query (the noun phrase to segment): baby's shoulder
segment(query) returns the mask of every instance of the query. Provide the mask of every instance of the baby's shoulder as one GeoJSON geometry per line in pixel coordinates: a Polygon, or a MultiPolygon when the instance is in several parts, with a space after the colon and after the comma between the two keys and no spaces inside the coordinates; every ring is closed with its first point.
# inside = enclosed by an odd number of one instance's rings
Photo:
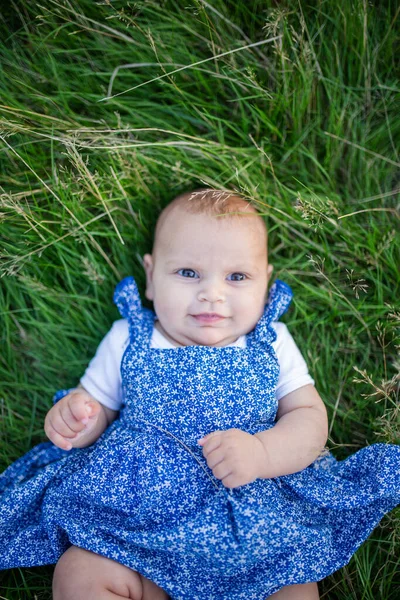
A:
{"type": "Polygon", "coordinates": [[[290,335],[287,325],[284,323],[279,321],[275,321],[271,323],[271,325],[275,332],[277,336],[277,340],[276,341],[280,340],[284,340],[287,336],[291,336],[290,335]]]}
{"type": "Polygon", "coordinates": [[[278,321],[273,321],[271,324],[277,335],[284,335],[286,331],[288,334],[288,329],[286,324],[282,322],[278,321]]]}
{"type": "Polygon", "coordinates": [[[294,343],[295,343],[291,334],[286,324],[282,322],[272,322],[271,325],[275,332],[277,337],[276,338],[272,345],[276,353],[280,354],[291,349],[294,343]]]}
{"type": "Polygon", "coordinates": [[[111,344],[116,347],[124,347],[127,343],[129,339],[129,323],[127,319],[119,319],[113,322],[111,329],[110,329],[108,334],[111,344]]]}

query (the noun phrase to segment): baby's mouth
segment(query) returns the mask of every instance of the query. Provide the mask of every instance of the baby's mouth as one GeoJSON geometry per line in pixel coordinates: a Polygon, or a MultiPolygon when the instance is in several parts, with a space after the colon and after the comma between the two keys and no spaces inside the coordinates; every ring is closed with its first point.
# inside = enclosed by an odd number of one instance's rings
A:
{"type": "Polygon", "coordinates": [[[199,313],[201,314],[191,315],[196,321],[206,323],[213,323],[225,319],[226,317],[217,313],[199,313]]]}

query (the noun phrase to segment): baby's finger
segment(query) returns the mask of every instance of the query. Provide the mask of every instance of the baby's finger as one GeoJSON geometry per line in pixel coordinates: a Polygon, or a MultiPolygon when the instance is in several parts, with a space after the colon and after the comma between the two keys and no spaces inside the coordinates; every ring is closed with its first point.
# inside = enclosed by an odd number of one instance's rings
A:
{"type": "Polygon", "coordinates": [[[62,449],[67,450],[71,450],[72,446],[71,442],[67,440],[61,435],[49,424],[49,425],[46,429],[46,434],[50,440],[53,444],[62,449]]]}
{"type": "Polygon", "coordinates": [[[63,435],[67,435],[68,438],[73,433],[78,433],[84,429],[85,425],[82,421],[77,420],[74,415],[71,409],[70,403],[69,402],[60,407],[60,417],[64,424],[56,423],[60,427],[56,427],[57,431],[63,435]]]}
{"type": "Polygon", "coordinates": [[[217,448],[217,449],[209,453],[207,457],[207,464],[210,469],[213,469],[225,459],[225,453],[221,448],[217,448]]]}
{"type": "Polygon", "coordinates": [[[95,418],[101,411],[101,406],[99,402],[95,401],[90,401],[86,403],[86,409],[88,417],[91,419],[95,418]]]}
{"type": "Polygon", "coordinates": [[[70,439],[75,438],[78,432],[75,431],[65,422],[61,410],[57,412],[52,412],[48,414],[48,419],[49,427],[64,438],[70,439]]]}
{"type": "Polygon", "coordinates": [[[243,481],[237,478],[237,476],[233,473],[231,473],[221,479],[222,483],[226,488],[236,488],[241,486],[244,485],[249,482],[245,480],[243,481]]]}
{"type": "Polygon", "coordinates": [[[228,465],[223,461],[223,462],[218,465],[213,469],[212,470],[213,474],[217,479],[221,480],[225,480],[225,478],[232,474],[232,470],[230,466],[228,465]]]}
{"type": "Polygon", "coordinates": [[[78,393],[71,395],[68,404],[72,416],[76,423],[80,423],[88,418],[89,414],[88,413],[88,406],[93,403],[90,400],[91,397],[87,394],[84,395],[78,393]]]}
{"type": "Polygon", "coordinates": [[[218,448],[221,444],[222,436],[219,431],[214,433],[216,434],[210,434],[212,435],[206,437],[204,442],[201,444],[203,447],[203,456],[206,458],[212,452],[218,448]]]}

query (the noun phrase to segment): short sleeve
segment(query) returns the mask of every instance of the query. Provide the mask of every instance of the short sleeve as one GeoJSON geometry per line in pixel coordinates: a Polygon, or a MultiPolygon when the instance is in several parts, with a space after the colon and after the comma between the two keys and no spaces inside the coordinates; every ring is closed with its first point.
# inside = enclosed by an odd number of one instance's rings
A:
{"type": "Polygon", "coordinates": [[[115,322],[98,347],[95,355],[89,364],[80,382],[85,389],[97,400],[105,406],[113,410],[120,410],[123,402],[122,385],[120,367],[123,355],[129,341],[129,328],[127,319],[122,319],[115,322]]]}
{"type": "Polygon", "coordinates": [[[280,367],[280,371],[276,393],[276,397],[278,401],[285,396],[299,388],[309,384],[314,385],[314,381],[308,371],[307,365],[299,349],[285,324],[280,322],[276,322],[271,325],[277,334],[277,338],[273,345],[280,367]]]}

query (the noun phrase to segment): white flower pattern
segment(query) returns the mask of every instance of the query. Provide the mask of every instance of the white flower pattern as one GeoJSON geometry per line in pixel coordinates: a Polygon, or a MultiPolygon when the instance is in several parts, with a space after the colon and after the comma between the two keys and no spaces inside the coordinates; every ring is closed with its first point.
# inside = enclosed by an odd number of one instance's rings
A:
{"type": "MultiPolygon", "coordinates": [[[[345,565],[384,515],[400,502],[400,446],[377,444],[365,448],[340,463],[329,453],[298,474],[257,481],[235,489],[225,488],[208,467],[196,440],[213,431],[238,427],[252,434],[274,426],[277,409],[275,393],[279,367],[272,345],[276,335],[271,325],[287,309],[292,297],[290,288],[279,280],[272,286],[264,314],[247,338],[247,348],[191,346],[168,349],[149,348],[155,314],[142,306],[134,279],[129,276],[117,286],[114,298],[122,316],[129,320],[130,340],[121,364],[124,398],[120,416],[91,447],[65,452],[49,442],[38,445],[0,474],[0,569],[54,564],[71,544],[104,555],[144,574],[166,590],[173,600],[263,600],[286,585],[320,580],[345,565]]],[[[69,390],[60,390],[54,400],[60,400],[69,390]]]]}

